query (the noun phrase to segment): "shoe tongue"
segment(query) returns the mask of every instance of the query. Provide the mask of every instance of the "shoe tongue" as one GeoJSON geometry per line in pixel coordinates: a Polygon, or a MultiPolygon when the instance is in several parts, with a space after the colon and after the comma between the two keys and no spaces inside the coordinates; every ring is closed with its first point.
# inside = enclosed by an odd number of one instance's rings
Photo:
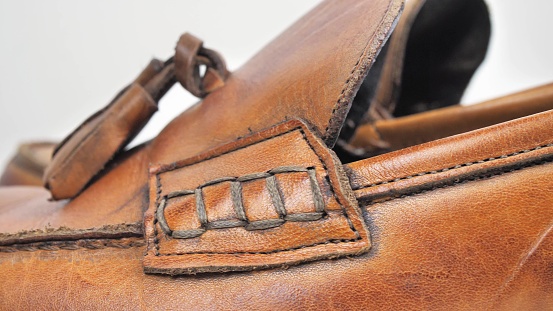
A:
{"type": "Polygon", "coordinates": [[[389,36],[403,6],[403,0],[329,0],[322,3],[298,21],[263,49],[241,68],[230,76],[224,87],[212,93],[201,102],[183,113],[169,124],[152,143],[151,159],[152,163],[168,163],[196,155],[216,146],[234,141],[239,138],[290,119],[299,118],[309,123],[330,148],[334,145],[348,113],[353,98],[372,65],[383,44],[389,36]]]}

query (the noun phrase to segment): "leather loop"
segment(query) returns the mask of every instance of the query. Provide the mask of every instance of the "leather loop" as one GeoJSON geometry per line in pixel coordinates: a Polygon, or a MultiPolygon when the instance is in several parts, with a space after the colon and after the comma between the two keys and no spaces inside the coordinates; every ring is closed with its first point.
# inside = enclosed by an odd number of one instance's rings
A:
{"type": "Polygon", "coordinates": [[[176,79],[180,82],[182,86],[195,96],[203,98],[213,91],[223,86],[228,74],[225,63],[220,54],[212,50],[204,48],[201,40],[190,34],[184,33],[180,38],[177,44],[174,58],[176,79]],[[202,78],[200,71],[200,66],[205,66],[205,73],[202,78]]]}

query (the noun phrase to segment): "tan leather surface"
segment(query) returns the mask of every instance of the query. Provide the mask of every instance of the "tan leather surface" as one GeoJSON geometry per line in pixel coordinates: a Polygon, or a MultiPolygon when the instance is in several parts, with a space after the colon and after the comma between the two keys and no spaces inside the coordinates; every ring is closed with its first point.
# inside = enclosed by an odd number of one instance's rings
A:
{"type": "MultiPolygon", "coordinates": [[[[364,123],[400,116],[414,114],[442,107],[450,106],[458,103],[476,69],[480,66],[485,56],[490,38],[490,26],[489,12],[484,0],[409,0],[406,5],[397,26],[356,95],[350,112],[340,134],[336,151],[341,156],[351,158],[347,160],[359,159],[362,150],[348,145],[358,126],[364,123]]],[[[365,145],[388,151],[389,144],[369,132],[370,136],[364,135],[360,138],[366,140],[365,145]]],[[[363,156],[373,156],[372,152],[363,156]]]]}
{"type": "Polygon", "coordinates": [[[203,272],[219,272],[248,270],[291,265],[319,259],[340,257],[360,254],[368,251],[370,245],[368,235],[346,176],[341,170],[341,165],[330,150],[300,121],[290,121],[263,132],[245,138],[196,158],[188,159],[173,164],[151,168],[150,195],[150,207],[145,216],[145,226],[148,249],[144,262],[146,272],[174,274],[193,274],[203,272]],[[255,155],[254,161],[249,155],[255,155]]]}
{"type": "Polygon", "coordinates": [[[501,299],[494,305],[499,309],[505,309],[509,308],[522,310],[524,309],[547,310],[551,308],[551,302],[553,299],[553,284],[551,277],[553,274],[551,266],[551,259],[553,255],[553,223],[541,232],[529,249],[527,253],[522,255],[518,264],[512,271],[512,273],[500,290],[501,299]]]}
{"type": "Polygon", "coordinates": [[[454,106],[430,111],[400,118],[376,121],[359,127],[351,142],[352,147],[359,148],[370,154],[375,152],[380,153],[391,150],[395,150],[476,129],[547,110],[553,109],[553,84],[545,85],[495,99],[481,103],[467,106],[454,106]],[[384,142],[387,146],[383,148],[375,148],[374,141],[384,142]]]}
{"type": "MultiPolygon", "coordinates": [[[[495,170],[475,171],[455,179],[444,178],[444,183],[425,189],[416,189],[382,200],[364,199],[365,220],[371,230],[372,249],[369,254],[347,260],[321,261],[287,269],[275,269],[253,273],[213,274],[172,278],[142,274],[141,258],[146,247],[129,241],[114,240],[90,247],[89,242],[71,246],[74,250],[64,250],[55,245],[44,251],[44,246],[11,245],[0,249],[0,268],[4,276],[0,292],[4,301],[14,301],[15,309],[67,305],[83,308],[91,301],[95,302],[94,308],[171,308],[198,309],[215,305],[231,308],[279,309],[342,308],[406,309],[501,310],[544,310],[553,305],[550,294],[551,278],[549,269],[552,258],[549,241],[553,220],[553,201],[548,195],[553,189],[550,177],[553,172],[551,147],[543,147],[544,155],[536,160],[519,159],[511,166],[498,165],[495,170]],[[16,286],[20,289],[16,293],[8,289],[16,286]],[[41,286],[46,280],[50,286],[41,286]]],[[[552,111],[401,151],[404,155],[395,153],[378,157],[374,163],[361,162],[368,170],[360,170],[369,184],[383,179],[376,171],[394,174],[390,178],[402,178],[417,163],[418,172],[426,170],[426,162],[441,168],[451,164],[451,160],[462,166],[469,156],[498,157],[495,151],[534,150],[524,153],[541,152],[537,147],[551,140],[552,111]],[[447,146],[458,145],[444,158],[446,148],[437,153],[435,145],[447,146]]],[[[13,209],[33,211],[17,197],[10,202],[3,201],[13,209]]]]}
{"type": "Polygon", "coordinates": [[[37,231],[38,237],[49,236],[39,231],[57,230],[61,228],[92,231],[107,225],[134,224],[142,221],[143,213],[147,205],[147,186],[136,181],[147,180],[148,172],[139,168],[146,168],[148,164],[144,149],[138,149],[119,161],[118,166],[111,169],[109,174],[102,177],[101,181],[93,184],[75,200],[54,202],[49,201],[50,194],[45,189],[38,187],[0,187],[0,196],[1,232],[5,234],[14,235],[21,231],[37,231]]]}
{"type": "Polygon", "coordinates": [[[548,163],[520,170],[386,202],[365,206],[367,221],[373,229],[373,250],[370,254],[346,260],[323,261],[302,266],[251,273],[216,274],[173,278],[143,274],[141,264],[144,247],[87,249],[0,253],[0,268],[3,273],[0,294],[1,301],[7,301],[9,310],[38,308],[109,309],[245,309],[268,310],[301,309],[450,310],[547,310],[553,303],[550,293],[551,277],[549,269],[551,260],[550,230],[553,222],[553,201],[541,194],[553,191],[550,181],[553,165],[548,163]]]}
{"type": "Polygon", "coordinates": [[[376,0],[360,1],[347,0],[343,1],[325,1],[287,30],[228,78],[225,87],[210,94],[201,104],[186,111],[169,124],[152,143],[152,163],[169,163],[198,154],[206,150],[289,119],[298,118],[309,122],[329,145],[333,145],[352,98],[387,36],[402,6],[402,0],[376,0]]]}
{"type": "Polygon", "coordinates": [[[42,183],[42,174],[38,174],[32,170],[27,170],[11,162],[4,167],[4,170],[0,178],[0,186],[21,185],[25,185],[40,186],[42,183]]]}
{"type": "Polygon", "coordinates": [[[55,149],[50,162],[44,172],[43,180],[46,188],[50,190],[53,199],[57,200],[73,198],[85,188],[107,165],[114,157],[143,127],[157,109],[157,101],[164,93],[169,85],[174,84],[166,78],[171,71],[159,60],[153,59],[140,73],[136,79],[128,86],[118,93],[110,103],[87,119],[65,138],[55,149]]]}
{"type": "Polygon", "coordinates": [[[332,126],[325,130],[339,96],[334,122],[340,123],[348,102],[384,32],[374,34],[379,21],[392,22],[397,3],[366,1],[326,1],[229,79],[227,84],[175,120],[153,143],[122,154],[85,191],[71,201],[47,202],[48,192],[34,187],[9,187],[0,189],[0,309],[13,310],[46,309],[196,310],[213,309],[298,310],[542,310],[553,309],[552,281],[553,175],[553,110],[342,166],[329,148],[333,143],[332,126]],[[305,242],[351,234],[342,221],[346,212],[353,227],[365,226],[370,233],[370,251],[362,254],[369,241],[351,253],[343,249],[311,253],[305,242]],[[238,256],[220,257],[202,251],[277,251],[296,246],[300,257],[276,258],[254,255],[252,262],[238,256]],[[335,205],[342,204],[342,215],[300,222],[265,222],[279,218],[279,212],[309,214],[324,205],[328,212],[340,211],[335,205]],[[307,125],[295,125],[288,131],[274,124],[303,116],[307,125]],[[207,228],[210,224],[237,220],[245,222],[234,228],[207,228]],[[144,264],[147,272],[225,272],[174,276],[144,273],[144,264]],[[148,261],[157,250],[175,258],[160,262],[148,261]],[[230,200],[241,197],[244,216],[228,205],[230,200]],[[267,270],[234,272],[228,266],[248,266],[267,270]],[[230,177],[243,188],[235,192],[221,178],[230,177]],[[165,217],[167,229],[153,219],[160,212],[165,217]],[[283,207],[273,200],[279,188],[283,195],[283,207]],[[361,213],[354,217],[355,197],[360,201],[361,213]],[[148,192],[148,167],[152,167],[153,183],[148,192]],[[321,39],[332,34],[339,46],[321,39]],[[351,78],[341,67],[358,69],[351,78]],[[291,171],[290,166],[301,166],[303,170],[291,171]],[[164,210],[158,197],[166,199],[164,210]],[[291,196],[298,202],[286,203],[291,196]],[[336,226],[325,225],[338,219],[336,226]],[[341,254],[357,255],[342,259],[341,254]]]}
{"type": "MultiPolygon", "coordinates": [[[[303,118],[313,125],[327,139],[327,143],[333,144],[351,103],[354,94],[370,67],[384,41],[388,36],[402,6],[402,0],[376,0],[372,1],[326,1],[270,44],[229,79],[224,87],[212,93],[199,105],[193,107],[174,120],[152,143],[150,157],[151,163],[168,163],[195,155],[226,142],[295,117],[303,118]],[[270,114],[265,113],[266,107],[278,105],[279,109],[270,114]],[[322,39],[340,32],[339,40],[324,40],[322,39]],[[336,64],[352,69],[336,70],[336,64]],[[249,83],[272,86],[259,88],[249,83]],[[321,85],[325,85],[325,92],[319,92],[321,85]],[[218,131],[204,131],[216,126],[218,131]],[[344,12],[338,16],[334,16],[334,12],[344,12]],[[312,94],[309,99],[302,94],[312,94]],[[294,69],[298,75],[288,72],[294,69]],[[210,115],[201,119],[200,115],[210,115]],[[340,54],[334,53],[340,48],[340,54]],[[293,80],[284,77],[298,78],[293,80]]],[[[106,115],[127,117],[120,113],[110,113],[114,107],[109,107],[88,121],[65,142],[44,176],[55,200],[74,197],[102,168],[117,149],[121,148],[135,128],[141,128],[140,122],[123,122],[126,126],[121,126],[123,142],[115,136],[108,140],[111,147],[105,149],[105,154],[97,155],[86,151],[81,143],[103,135],[89,135],[96,133],[106,115]],[[70,178],[54,178],[60,170],[66,172],[70,178]],[[75,155],[81,155],[78,161],[71,160],[75,155]]]]}
{"type": "Polygon", "coordinates": [[[498,162],[506,162],[512,157],[518,159],[530,156],[536,157],[553,149],[553,110],[549,111],[460,135],[458,140],[455,136],[371,158],[346,165],[346,169],[349,173],[352,186],[358,198],[376,196],[384,196],[398,193],[396,187],[412,187],[453,176],[460,171],[468,172],[490,166],[496,166],[498,162]],[[462,138],[463,143],[458,142],[462,138]]]}
{"type": "MultiPolygon", "coordinates": [[[[387,35],[401,7],[401,1],[366,0],[362,1],[326,1],[294,25],[228,79],[225,87],[210,94],[202,103],[191,108],[170,124],[153,142],[137,151],[120,155],[113,166],[106,169],[102,176],[76,198],[72,200],[62,209],[51,210],[51,215],[37,212],[49,203],[32,205],[33,212],[13,209],[3,217],[7,225],[3,231],[9,233],[25,230],[65,227],[79,229],[88,229],[114,223],[134,223],[141,220],[141,212],[147,208],[148,164],[169,163],[193,156],[216,146],[223,145],[260,128],[267,128],[295,115],[306,116],[307,121],[328,123],[335,101],[351,99],[340,92],[342,87],[349,87],[368,70],[368,64],[387,35]],[[340,42],[320,40],[331,33],[340,33],[340,42]],[[337,91],[333,101],[322,101],[316,96],[332,94],[331,90],[337,91]],[[286,107],[281,105],[267,114],[266,107],[288,102],[286,107]],[[272,86],[257,88],[247,83],[272,86]],[[335,54],[336,46],[341,46],[340,54],[335,54]],[[321,85],[325,85],[326,92],[319,92],[321,85]],[[333,12],[343,12],[336,19],[333,12]],[[337,75],[343,76],[343,81],[335,79],[337,75]],[[336,70],[337,63],[344,70],[336,70]],[[298,80],[289,80],[290,75],[298,80]],[[216,127],[217,131],[206,131],[216,127]],[[304,78],[308,73],[309,79],[304,78]]],[[[0,197],[0,205],[5,198],[0,197]]]]}
{"type": "Polygon", "coordinates": [[[194,95],[198,97],[204,97],[215,90],[224,86],[229,73],[227,70],[226,65],[222,57],[216,52],[203,47],[203,42],[199,39],[190,34],[184,33],[180,38],[177,44],[174,59],[176,79],[180,82],[182,86],[194,95]],[[206,66],[206,71],[204,76],[200,78],[200,66],[206,66]]]}
{"type": "Polygon", "coordinates": [[[136,133],[136,128],[142,128],[157,109],[157,105],[144,88],[135,82],[127,89],[103,112],[97,117],[82,125],[55,153],[51,162],[45,171],[44,179],[46,187],[50,190],[53,198],[57,200],[71,198],[80,192],[92,178],[96,176],[112,158],[114,154],[124,146],[132,135],[131,133],[136,133]]]}

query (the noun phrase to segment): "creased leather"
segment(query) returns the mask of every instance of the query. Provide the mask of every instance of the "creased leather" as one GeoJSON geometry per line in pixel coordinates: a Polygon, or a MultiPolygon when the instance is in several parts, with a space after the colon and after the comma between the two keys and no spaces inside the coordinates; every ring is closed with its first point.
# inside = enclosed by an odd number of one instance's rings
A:
{"type": "MultiPolygon", "coordinates": [[[[46,188],[50,190],[53,199],[59,200],[75,197],[108,163],[145,125],[150,118],[157,110],[156,96],[152,97],[153,93],[149,82],[156,76],[166,76],[163,63],[154,58],[130,85],[117,94],[113,100],[104,108],[100,110],[87,119],[61,142],[54,150],[51,161],[44,170],[43,180],[46,188]],[[98,148],[101,144],[102,148],[98,148]]],[[[156,83],[154,89],[164,89],[166,85],[156,83]]]]}
{"type": "Polygon", "coordinates": [[[487,170],[501,166],[508,166],[512,163],[539,161],[553,152],[553,109],[542,113],[462,134],[463,144],[459,144],[457,140],[451,137],[412,147],[348,164],[346,168],[349,174],[352,187],[356,192],[356,197],[360,200],[372,200],[400,196],[404,192],[415,191],[429,185],[431,189],[435,182],[447,180],[457,180],[463,175],[470,175],[479,170],[487,170]]]}
{"type": "MultiPolygon", "coordinates": [[[[193,309],[217,306],[227,309],[254,309],[261,310],[322,308],[326,309],[425,310],[547,310],[553,303],[553,298],[548,290],[550,284],[551,240],[550,230],[553,219],[553,205],[547,194],[553,191],[550,179],[553,169],[551,162],[542,162],[532,165],[481,176],[421,192],[411,192],[393,200],[361,204],[365,220],[371,229],[372,252],[345,260],[325,260],[286,269],[272,269],[250,273],[212,274],[174,278],[143,274],[142,259],[146,246],[118,248],[116,241],[98,248],[66,250],[22,250],[10,253],[0,252],[0,268],[3,278],[0,288],[1,301],[17,302],[15,309],[60,307],[82,308],[94,301],[94,308],[127,309],[152,308],[169,309],[174,308],[193,309]],[[47,281],[50,286],[39,286],[47,281]]],[[[533,138],[531,123],[545,115],[517,120],[519,129],[505,135],[501,132],[484,130],[445,139],[462,147],[453,156],[478,150],[481,142],[502,138],[513,148],[525,148],[542,142],[533,138]],[[528,134],[518,139],[520,133],[528,134]]],[[[410,150],[423,159],[423,150],[410,150]]],[[[11,202],[10,207],[22,208],[21,203],[11,202]]],[[[426,155],[430,160],[433,154],[430,149],[426,155]]],[[[376,162],[371,169],[376,170],[379,166],[376,162]]]]}

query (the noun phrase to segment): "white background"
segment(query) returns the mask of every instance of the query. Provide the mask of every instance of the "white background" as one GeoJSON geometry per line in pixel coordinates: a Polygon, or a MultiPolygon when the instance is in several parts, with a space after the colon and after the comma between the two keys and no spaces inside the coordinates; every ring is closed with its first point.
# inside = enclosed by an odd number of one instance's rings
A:
{"type": "MultiPolygon", "coordinates": [[[[120,0],[106,1],[35,0],[17,1],[0,0],[0,166],[7,161],[21,141],[61,139],[88,116],[106,104],[117,91],[133,79],[152,57],[164,59],[170,56],[180,34],[188,31],[203,39],[206,46],[220,51],[226,59],[230,69],[235,69],[300,16],[319,2],[315,0],[236,0],[124,1],[120,0]]],[[[463,102],[471,103],[548,82],[553,80],[553,19],[553,0],[488,0],[493,20],[493,38],[487,60],[472,82],[463,102]]],[[[171,119],[196,100],[176,86],[161,102],[160,110],[138,139],[144,140],[152,137],[171,119]]]]}

